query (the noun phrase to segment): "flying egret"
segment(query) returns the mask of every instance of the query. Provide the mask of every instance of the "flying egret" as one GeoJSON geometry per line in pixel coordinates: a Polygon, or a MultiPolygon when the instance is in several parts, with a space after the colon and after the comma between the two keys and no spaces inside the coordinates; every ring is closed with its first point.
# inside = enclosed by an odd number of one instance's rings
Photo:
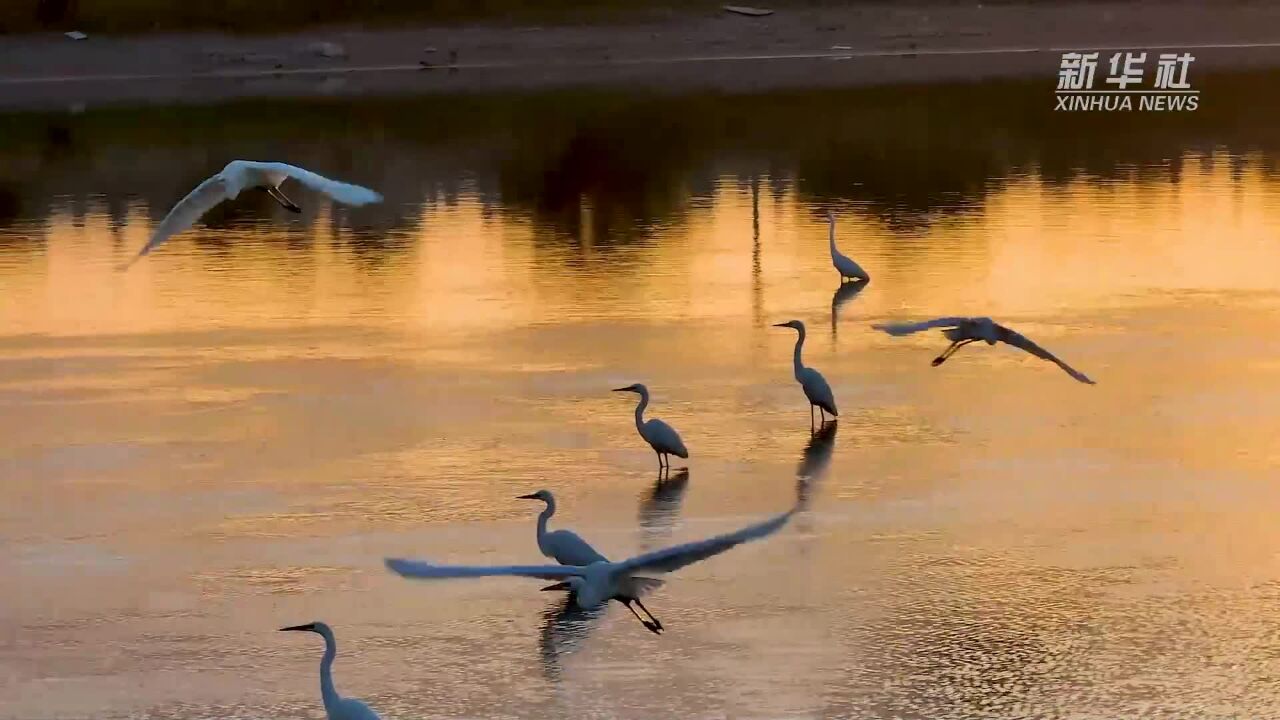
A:
{"type": "MultiPolygon", "coordinates": [[[[547,506],[539,516],[537,527],[537,542],[540,552],[546,557],[553,559],[562,565],[585,566],[598,562],[607,562],[609,560],[574,532],[564,529],[547,532],[547,523],[556,511],[556,502],[553,494],[546,489],[516,498],[542,500],[547,506]]],[[[662,631],[662,624],[648,610],[639,599],[640,592],[620,592],[612,598],[626,606],[645,627],[656,633],[662,631]],[[634,601],[649,617],[648,621],[638,615],[631,605],[634,601]]],[[[547,587],[542,590],[571,590],[570,586],[561,583],[547,587]]],[[[661,581],[649,578],[637,579],[659,585],[661,581]]]]}
{"type": "Polygon", "coordinates": [[[384,561],[390,570],[404,577],[424,579],[440,579],[503,576],[517,576],[557,581],[573,589],[575,602],[581,609],[591,609],[621,595],[640,595],[657,586],[658,581],[636,575],[643,572],[668,573],[721,553],[737,545],[768,536],[783,527],[795,512],[794,508],[767,520],[724,535],[643,554],[621,562],[599,561],[586,566],[461,566],[439,565],[429,562],[390,558],[384,561]]]}
{"type": "Polygon", "coordinates": [[[947,317],[916,323],[878,324],[871,326],[894,336],[901,336],[935,328],[946,328],[942,333],[953,343],[931,362],[933,367],[939,366],[962,346],[981,340],[990,345],[1002,342],[1054,363],[1075,379],[1085,384],[1095,384],[1095,382],[1021,334],[997,323],[987,317],[947,317]]]}
{"type": "Polygon", "coordinates": [[[343,204],[359,206],[382,201],[381,195],[369,189],[329,179],[305,169],[283,163],[236,160],[227,164],[222,171],[205,180],[174,206],[154,231],[150,240],[126,267],[126,269],[172,236],[189,228],[198,219],[221,202],[234,199],[242,192],[249,189],[261,189],[288,210],[299,214],[302,210],[279,190],[280,185],[290,178],[343,204]]]}
{"type": "Polygon", "coordinates": [[[819,408],[822,422],[826,422],[825,413],[838,417],[838,413],[831,388],[820,372],[813,368],[806,367],[802,364],[801,355],[806,336],[804,323],[796,319],[783,323],[775,324],[774,327],[787,327],[797,330],[798,336],[794,350],[793,362],[795,379],[799,382],[810,404],[811,420],[812,426],[812,410],[815,406],[819,408]]]}
{"type": "Polygon", "coordinates": [[[829,209],[827,215],[829,226],[829,248],[833,265],[840,275],[842,283],[848,280],[856,280],[866,282],[870,280],[869,275],[853,260],[839,251],[836,246],[835,239],[835,217],[829,209]]]}
{"type": "Polygon", "coordinates": [[[343,698],[336,691],[332,677],[331,668],[336,655],[336,641],[332,629],[322,621],[306,624],[281,628],[281,631],[304,631],[315,632],[325,639],[325,651],[320,667],[320,681],[322,698],[328,720],[380,720],[378,715],[364,703],[354,698],[343,698]]]}
{"type": "Polygon", "coordinates": [[[633,392],[639,394],[640,400],[635,411],[636,428],[640,436],[648,442],[658,456],[660,472],[664,466],[664,457],[667,457],[665,467],[670,469],[669,455],[675,455],[683,459],[688,459],[688,452],[678,433],[670,425],[659,419],[643,420],[643,413],[649,402],[649,391],[645,385],[637,383],[626,387],[613,389],[614,392],[633,392]]]}

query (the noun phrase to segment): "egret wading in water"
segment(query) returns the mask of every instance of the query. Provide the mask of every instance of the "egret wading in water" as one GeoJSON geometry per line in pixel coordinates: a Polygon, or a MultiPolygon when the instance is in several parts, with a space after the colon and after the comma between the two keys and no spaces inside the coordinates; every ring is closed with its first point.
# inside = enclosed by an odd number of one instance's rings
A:
{"type": "Polygon", "coordinates": [[[839,417],[831,388],[820,372],[813,368],[805,367],[802,362],[802,348],[806,338],[805,325],[799,319],[776,324],[775,327],[786,327],[794,329],[798,332],[798,337],[795,345],[793,359],[794,377],[800,385],[810,405],[811,425],[813,424],[812,409],[818,406],[822,422],[826,422],[825,413],[829,413],[834,417],[839,417]]]}
{"type": "MultiPolygon", "coordinates": [[[[516,499],[542,500],[547,505],[539,516],[537,526],[537,545],[543,555],[563,565],[576,566],[587,566],[597,562],[608,562],[607,558],[600,553],[574,532],[563,529],[547,532],[547,523],[557,510],[554,496],[549,490],[541,490],[531,494],[520,496],[516,499]]],[[[611,598],[626,606],[647,629],[659,634],[663,626],[645,607],[638,596],[644,592],[629,592],[627,587],[611,598]],[[650,618],[646,621],[634,610],[633,602],[650,618]]],[[[572,590],[565,582],[543,588],[544,591],[559,590],[572,590]]],[[[660,580],[649,578],[637,578],[640,583],[653,583],[655,587],[661,584],[660,580]]]]}
{"type": "Polygon", "coordinates": [[[281,631],[305,631],[317,633],[323,637],[325,642],[325,652],[320,665],[320,681],[322,698],[328,720],[380,720],[379,716],[365,704],[357,699],[340,697],[334,686],[331,670],[336,654],[336,641],[332,629],[322,621],[282,628],[281,631]]]}
{"type": "Polygon", "coordinates": [[[638,573],[668,573],[724,552],[742,543],[763,538],[781,529],[795,512],[795,508],[764,521],[724,535],[643,554],[620,562],[598,561],[585,566],[466,566],[440,565],[429,562],[390,558],[385,561],[390,570],[404,577],[423,579],[442,579],[505,576],[527,577],[552,581],[568,586],[574,594],[574,601],[582,610],[597,607],[620,595],[639,596],[661,583],[638,573]]]}
{"type": "Polygon", "coordinates": [[[829,226],[829,247],[833,265],[840,275],[842,283],[849,280],[868,282],[871,277],[857,263],[837,249],[835,241],[835,217],[828,209],[827,214],[829,226]]]}
{"type": "Polygon", "coordinates": [[[222,171],[205,180],[174,206],[154,231],[151,238],[134,259],[126,265],[127,269],[170,237],[191,227],[197,219],[222,202],[235,199],[241,192],[251,189],[262,190],[284,207],[294,213],[300,213],[302,209],[282,193],[279,188],[288,179],[292,178],[308,188],[322,193],[343,204],[357,206],[380,202],[383,197],[370,189],[329,179],[307,170],[283,163],[236,160],[227,164],[222,171]]]}
{"type": "Polygon", "coordinates": [[[645,385],[637,383],[626,387],[614,389],[613,392],[631,392],[639,394],[640,399],[635,411],[635,420],[638,433],[653,449],[658,456],[659,470],[670,468],[669,455],[675,455],[683,459],[688,459],[688,452],[680,436],[670,425],[659,419],[644,420],[643,413],[649,403],[649,391],[645,385]]]}
{"type": "Polygon", "coordinates": [[[972,342],[985,341],[989,346],[1002,342],[1055,364],[1079,382],[1090,384],[1096,383],[1023,335],[997,323],[987,317],[947,317],[916,323],[878,324],[871,326],[894,336],[901,336],[935,328],[946,328],[942,333],[953,343],[931,362],[933,367],[939,366],[960,348],[972,342]]]}

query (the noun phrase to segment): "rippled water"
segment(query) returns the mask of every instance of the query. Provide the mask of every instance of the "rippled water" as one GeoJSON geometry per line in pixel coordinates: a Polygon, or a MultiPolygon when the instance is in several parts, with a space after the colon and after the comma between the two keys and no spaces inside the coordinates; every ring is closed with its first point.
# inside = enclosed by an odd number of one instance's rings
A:
{"type": "Polygon", "coordinates": [[[1280,204],[1271,74],[1208,78],[1196,115],[1054,116],[1048,82],[744,95],[665,95],[617,90],[123,110],[0,118],[0,570],[8,581],[0,611],[0,716],[16,718],[318,718],[319,638],[275,633],[274,628],[323,618],[338,630],[337,686],[390,717],[792,717],[927,718],[1270,717],[1278,698],[1280,562],[1275,555],[1280,377],[1277,340],[1280,204]],[[500,579],[427,585],[393,578],[380,567],[386,554],[480,563],[533,562],[535,504],[513,498],[545,486],[561,499],[554,525],[572,527],[613,556],[727,530],[800,502],[805,511],[781,534],[679,572],[648,604],[669,630],[655,638],[619,607],[569,615],[534,583],[500,579]],[[116,272],[174,200],[233,157],[287,160],[384,191],[385,205],[345,210],[295,188],[300,217],[250,193],[122,275],[116,272]],[[894,340],[868,329],[872,321],[986,313],[1023,331],[1099,381],[1093,388],[1010,348],[969,347],[939,369],[928,362],[946,343],[938,334],[894,340]],[[608,389],[643,381],[655,392],[651,412],[678,427],[691,451],[688,471],[663,484],[632,423],[632,402],[608,389]],[[843,415],[835,428],[814,437],[789,367],[794,333],[770,325],[795,317],[809,324],[806,360],[831,380],[843,415]],[[825,209],[837,211],[839,245],[874,276],[863,292],[840,288],[826,252],[825,209]]]}

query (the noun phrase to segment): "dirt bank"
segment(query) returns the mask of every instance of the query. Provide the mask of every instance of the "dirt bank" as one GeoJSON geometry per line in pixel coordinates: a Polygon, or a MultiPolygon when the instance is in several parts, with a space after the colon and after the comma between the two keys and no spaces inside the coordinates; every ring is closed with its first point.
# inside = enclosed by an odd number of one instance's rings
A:
{"type": "Polygon", "coordinates": [[[768,17],[753,18],[715,11],[699,11],[639,23],[517,27],[484,25],[385,30],[339,28],[273,36],[234,36],[209,33],[120,37],[94,35],[76,42],[61,35],[8,36],[0,41],[0,106],[15,108],[125,102],[204,101],[237,97],[452,91],[599,82],[641,82],[660,87],[702,86],[733,90],[818,83],[858,84],[883,82],[981,79],[985,77],[1042,74],[1051,82],[1063,50],[1093,48],[1148,50],[1187,46],[1197,55],[1196,68],[1280,64],[1280,7],[1259,3],[1150,2],[965,4],[947,2],[782,9],[768,17]]]}

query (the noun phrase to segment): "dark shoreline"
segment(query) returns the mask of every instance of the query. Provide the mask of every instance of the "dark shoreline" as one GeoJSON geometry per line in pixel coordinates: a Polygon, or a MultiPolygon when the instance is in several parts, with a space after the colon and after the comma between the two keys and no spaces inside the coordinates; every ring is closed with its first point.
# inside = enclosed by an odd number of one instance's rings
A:
{"type": "Polygon", "coordinates": [[[79,42],[56,35],[7,36],[0,39],[0,108],[12,110],[70,110],[101,105],[222,102],[239,98],[351,96],[505,91],[616,84],[675,91],[704,90],[747,92],[794,87],[857,86],[929,82],[979,82],[995,78],[1043,76],[1051,92],[1062,52],[1073,49],[1123,49],[1197,48],[1193,74],[1202,70],[1280,67],[1280,7],[1245,4],[1211,8],[1191,3],[1148,2],[1015,3],[985,6],[946,2],[806,8],[757,19],[704,13],[641,24],[532,27],[465,26],[388,30],[337,29],[276,36],[236,36],[212,34],[93,36],[79,42]]]}

